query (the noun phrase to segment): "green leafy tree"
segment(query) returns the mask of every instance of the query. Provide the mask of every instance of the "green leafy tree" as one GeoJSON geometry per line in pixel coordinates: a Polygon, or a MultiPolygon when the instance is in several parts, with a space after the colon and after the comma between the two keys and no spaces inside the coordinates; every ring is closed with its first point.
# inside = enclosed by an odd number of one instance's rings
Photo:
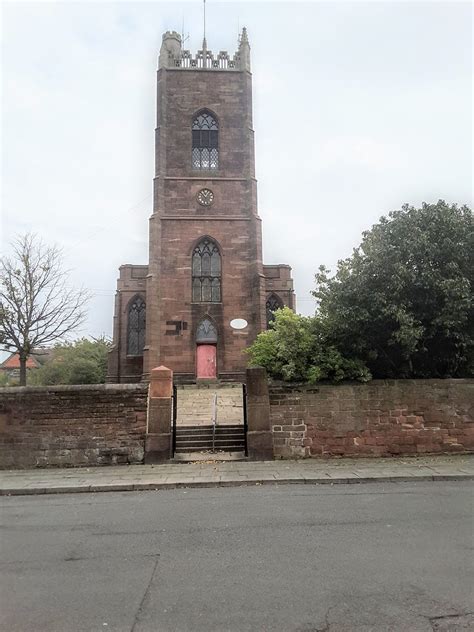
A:
{"type": "Polygon", "coordinates": [[[316,290],[312,293],[318,301],[318,314],[324,323],[328,341],[346,357],[364,361],[375,377],[460,377],[472,375],[474,331],[473,303],[474,245],[474,227],[472,210],[465,206],[449,205],[441,200],[436,204],[424,204],[418,209],[407,205],[381,219],[372,229],[363,233],[362,243],[349,258],[339,262],[336,274],[331,277],[328,270],[322,266],[316,276],[316,290]]]}
{"type": "Polygon", "coordinates": [[[54,346],[49,359],[38,369],[31,372],[31,383],[38,385],[71,384],[96,384],[105,382],[107,367],[107,355],[110,348],[110,340],[105,337],[102,337],[90,340],[85,337],[74,342],[54,346]]]}
{"type": "Polygon", "coordinates": [[[354,379],[365,381],[370,380],[370,373],[361,361],[356,359],[344,358],[335,346],[328,344],[324,324],[318,317],[304,317],[296,314],[290,309],[286,307],[275,312],[275,318],[270,329],[259,334],[256,340],[247,351],[250,357],[250,365],[255,366],[263,366],[273,378],[288,381],[301,381],[313,383],[322,380],[340,381],[346,379],[354,379]]]}
{"type": "Polygon", "coordinates": [[[474,269],[474,224],[472,211],[466,206],[449,205],[441,200],[436,204],[424,204],[418,209],[407,205],[381,219],[372,229],[363,233],[362,243],[349,258],[340,261],[334,277],[323,266],[319,269],[313,294],[318,301],[316,316],[311,318],[296,315],[287,308],[277,311],[275,320],[270,330],[259,335],[248,351],[251,364],[264,366],[272,377],[290,381],[308,381],[354,379],[424,377],[464,377],[473,375],[474,323],[473,299],[474,269]]]}

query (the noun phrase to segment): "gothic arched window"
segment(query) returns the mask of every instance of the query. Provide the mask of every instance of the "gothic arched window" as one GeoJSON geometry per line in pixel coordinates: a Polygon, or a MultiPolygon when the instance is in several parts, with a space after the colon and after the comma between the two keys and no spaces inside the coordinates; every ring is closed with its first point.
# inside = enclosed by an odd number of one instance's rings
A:
{"type": "Polygon", "coordinates": [[[211,302],[216,303],[221,302],[221,257],[218,246],[210,239],[204,237],[193,250],[192,259],[192,298],[193,302],[211,302]]]}
{"type": "Polygon", "coordinates": [[[205,318],[199,323],[196,333],[196,343],[217,343],[217,330],[215,326],[209,318],[205,318]]]}
{"type": "Polygon", "coordinates": [[[146,309],[145,301],[139,296],[135,296],[129,304],[128,309],[127,338],[127,355],[137,355],[135,356],[143,355],[143,351],[145,343],[146,309]]]}
{"type": "Polygon", "coordinates": [[[192,166],[194,169],[207,170],[214,170],[218,168],[218,124],[215,118],[208,112],[204,111],[195,118],[192,125],[192,166]]]}
{"type": "Polygon", "coordinates": [[[277,309],[281,309],[284,305],[282,300],[277,296],[275,294],[271,294],[267,299],[266,303],[266,307],[267,329],[270,325],[275,319],[275,315],[274,313],[277,309]]]}

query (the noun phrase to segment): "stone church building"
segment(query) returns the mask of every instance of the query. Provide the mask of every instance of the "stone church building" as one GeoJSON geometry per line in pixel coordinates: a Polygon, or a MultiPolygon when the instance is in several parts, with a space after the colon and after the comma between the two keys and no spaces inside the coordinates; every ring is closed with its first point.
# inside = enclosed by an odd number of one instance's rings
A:
{"type": "Polygon", "coordinates": [[[112,349],[109,356],[108,382],[132,382],[148,379],[152,368],[163,364],[172,369],[178,381],[193,382],[199,379],[241,380],[247,364],[245,350],[268,325],[275,309],[284,305],[296,308],[290,265],[264,265],[262,261],[262,230],[257,204],[252,116],[252,76],[250,70],[250,49],[247,33],[243,28],[237,51],[233,56],[224,51],[214,54],[208,50],[204,38],[203,47],[195,56],[183,49],[180,35],[174,31],[163,34],[157,77],[157,118],[155,134],[155,167],[153,211],[149,221],[149,265],[124,264],[120,267],[116,293],[112,349]]]}

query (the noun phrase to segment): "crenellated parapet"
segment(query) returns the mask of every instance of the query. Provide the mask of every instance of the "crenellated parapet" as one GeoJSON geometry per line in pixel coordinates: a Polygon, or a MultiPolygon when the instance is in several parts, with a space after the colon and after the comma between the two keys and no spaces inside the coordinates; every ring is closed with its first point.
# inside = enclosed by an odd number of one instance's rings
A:
{"type": "Polygon", "coordinates": [[[227,51],[221,51],[215,55],[211,51],[205,50],[200,50],[194,55],[188,50],[183,50],[179,59],[172,59],[172,67],[187,69],[231,70],[240,70],[240,60],[238,52],[231,57],[227,51]]]}
{"type": "Polygon", "coordinates": [[[160,51],[159,62],[159,68],[191,70],[237,71],[244,70],[250,71],[250,46],[248,40],[246,29],[244,28],[239,39],[239,46],[237,52],[232,55],[225,51],[220,51],[215,54],[210,50],[207,49],[206,40],[203,41],[203,48],[194,54],[188,50],[182,49],[182,37],[175,31],[169,31],[163,34],[163,39],[160,51]]]}

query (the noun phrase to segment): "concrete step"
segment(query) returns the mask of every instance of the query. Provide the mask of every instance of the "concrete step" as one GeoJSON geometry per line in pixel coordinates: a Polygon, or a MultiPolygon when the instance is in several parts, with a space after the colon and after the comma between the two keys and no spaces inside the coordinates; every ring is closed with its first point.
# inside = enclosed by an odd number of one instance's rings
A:
{"type": "MultiPolygon", "coordinates": [[[[176,445],[181,445],[185,443],[192,443],[197,442],[206,443],[212,443],[212,435],[189,435],[182,437],[176,437],[176,445]]],[[[245,441],[245,436],[241,434],[233,434],[235,435],[217,436],[215,438],[215,443],[243,442],[245,441]]]]}
{"type": "MultiPolygon", "coordinates": [[[[177,426],[176,429],[177,436],[183,435],[198,434],[212,434],[213,430],[212,425],[191,425],[189,426],[177,426]]],[[[215,428],[216,435],[223,434],[228,434],[241,433],[243,434],[245,430],[243,424],[239,425],[235,424],[235,425],[216,426],[216,430],[215,428]]]]}
{"type": "MultiPolygon", "coordinates": [[[[206,440],[195,440],[191,441],[181,441],[176,443],[176,448],[188,448],[194,446],[199,449],[206,449],[208,446],[212,448],[212,441],[206,440]]],[[[215,440],[214,444],[216,448],[217,447],[225,447],[233,445],[239,445],[243,446],[245,442],[244,440],[233,439],[233,440],[224,441],[222,440],[215,440]]]]}
{"type": "MultiPolygon", "coordinates": [[[[176,437],[176,443],[179,444],[198,441],[203,442],[212,442],[212,434],[196,434],[194,435],[185,435],[176,437]]],[[[215,440],[217,442],[224,442],[235,441],[240,442],[245,440],[245,435],[242,433],[235,434],[221,435],[216,435],[215,440]]]]}
{"type": "Polygon", "coordinates": [[[213,425],[197,425],[185,427],[176,427],[176,453],[203,452],[211,452],[214,445],[214,450],[229,452],[243,452],[245,449],[245,430],[243,424],[233,424],[235,425],[219,426],[215,426],[214,444],[213,443],[213,425]]]}
{"type": "Polygon", "coordinates": [[[210,452],[208,451],[190,452],[176,453],[172,461],[181,463],[184,462],[209,461],[247,461],[248,459],[243,450],[233,452],[231,451],[227,452],[223,451],[210,452]]]}
{"type": "MultiPolygon", "coordinates": [[[[190,446],[176,446],[175,453],[178,454],[182,454],[196,452],[212,452],[212,445],[206,445],[202,446],[196,445],[192,445],[190,446]]],[[[215,446],[215,451],[232,452],[244,452],[244,445],[238,444],[226,446],[215,446]]]]}
{"type": "Polygon", "coordinates": [[[244,437],[245,435],[243,430],[235,430],[228,432],[220,432],[212,433],[212,431],[198,432],[177,432],[176,435],[177,440],[183,440],[187,438],[199,438],[212,437],[214,433],[216,437],[222,439],[227,439],[231,437],[244,437]]]}
{"type": "Polygon", "coordinates": [[[194,384],[178,385],[177,390],[182,393],[183,392],[196,392],[217,391],[243,391],[242,385],[235,385],[228,383],[220,385],[216,383],[208,383],[206,384],[194,384]]]}

